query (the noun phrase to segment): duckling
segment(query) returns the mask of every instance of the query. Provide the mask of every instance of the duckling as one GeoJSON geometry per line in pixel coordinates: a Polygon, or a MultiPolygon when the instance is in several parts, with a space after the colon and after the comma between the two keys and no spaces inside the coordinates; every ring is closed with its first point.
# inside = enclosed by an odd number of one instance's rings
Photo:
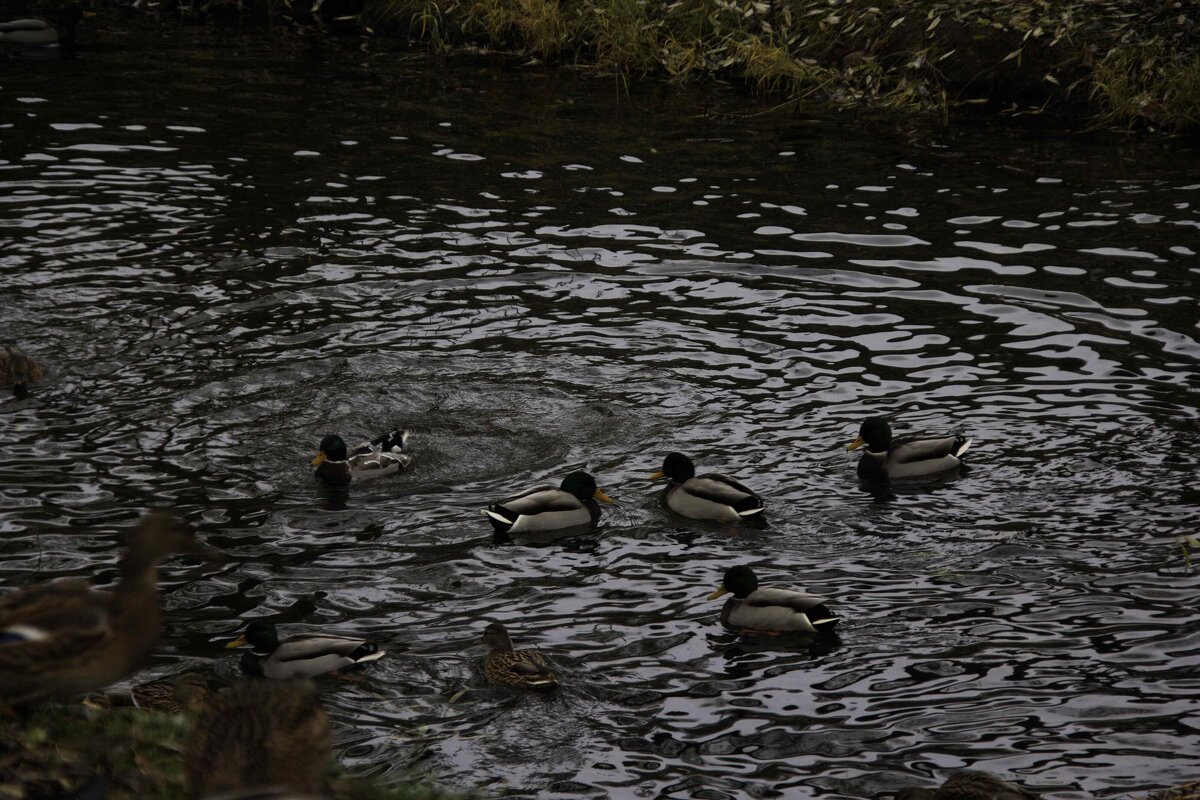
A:
{"type": "Polygon", "coordinates": [[[127,537],[127,550],[119,562],[120,581],[111,592],[99,592],[80,582],[54,582],[40,584],[0,597],[0,703],[20,705],[48,698],[68,696],[95,691],[121,679],[148,662],[158,639],[162,618],[157,587],[157,564],[174,554],[193,554],[214,561],[220,554],[199,544],[192,530],[165,510],[147,512],[127,537]]]}
{"type": "Polygon", "coordinates": [[[760,516],[765,508],[763,499],[746,486],[729,476],[713,472],[696,477],[694,464],[689,457],[677,452],[667,454],[661,470],[650,475],[651,481],[667,476],[671,482],[665,491],[664,496],[667,507],[678,514],[693,519],[733,522],[760,516]]]}
{"type": "Polygon", "coordinates": [[[14,345],[0,342],[0,386],[12,386],[14,394],[23,395],[28,392],[28,383],[39,381],[43,376],[44,370],[38,363],[26,355],[14,345]]]}
{"type": "Polygon", "coordinates": [[[508,685],[519,689],[548,690],[558,687],[557,678],[544,657],[534,649],[514,650],[510,637],[504,625],[494,622],[486,627],[482,640],[492,650],[484,657],[483,667],[486,678],[494,685],[508,685]]]}
{"type": "Polygon", "coordinates": [[[859,436],[847,447],[852,451],[866,443],[867,447],[857,466],[857,475],[864,480],[910,479],[931,476],[948,471],[960,466],[962,456],[973,441],[959,433],[928,437],[910,437],[893,440],[890,426],[886,418],[876,417],[862,423],[859,436]]]}
{"type": "Polygon", "coordinates": [[[757,576],[749,566],[735,566],[726,570],[721,587],[710,594],[707,599],[713,600],[730,593],[734,595],[726,601],[721,614],[721,621],[724,626],[742,633],[774,635],[789,631],[829,633],[833,631],[838,620],[830,611],[827,598],[793,590],[774,588],[759,588],[757,576]]]}
{"type": "Polygon", "coordinates": [[[29,17],[0,22],[0,51],[17,53],[57,47],[64,50],[74,47],[76,39],[76,30],[79,22],[84,18],[85,14],[77,5],[66,5],[61,11],[55,22],[39,17],[29,17]]]}
{"type": "Polygon", "coordinates": [[[322,771],[331,757],[332,737],[328,716],[320,704],[313,683],[306,680],[272,681],[249,679],[236,684],[212,697],[193,723],[184,751],[184,774],[189,796],[194,799],[228,791],[231,797],[277,796],[290,797],[295,795],[243,794],[242,790],[258,787],[313,793],[318,791],[322,771]]]}
{"type": "Polygon", "coordinates": [[[336,670],[378,659],[386,653],[375,644],[364,639],[321,633],[292,635],[280,641],[275,625],[262,620],[255,620],[248,624],[245,633],[227,644],[225,648],[234,648],[250,644],[251,652],[243,654],[240,662],[242,670],[249,675],[281,680],[296,678],[311,678],[336,670]]]}
{"type": "Polygon", "coordinates": [[[510,533],[536,531],[548,531],[595,523],[602,514],[596,499],[610,504],[613,500],[598,487],[594,478],[586,472],[576,471],[567,475],[557,489],[551,486],[539,486],[508,499],[493,504],[483,510],[497,533],[510,533]]]}
{"type": "Polygon", "coordinates": [[[336,434],[328,434],[320,442],[318,454],[310,463],[317,468],[314,473],[316,478],[327,484],[340,487],[402,472],[412,463],[413,456],[402,451],[410,435],[406,429],[395,429],[373,440],[361,443],[349,455],[344,440],[336,434]]]}
{"type": "Polygon", "coordinates": [[[935,790],[917,787],[907,787],[897,792],[895,800],[1036,800],[1037,795],[1023,787],[986,772],[971,770],[961,770],[950,776],[943,785],[935,790]]]}

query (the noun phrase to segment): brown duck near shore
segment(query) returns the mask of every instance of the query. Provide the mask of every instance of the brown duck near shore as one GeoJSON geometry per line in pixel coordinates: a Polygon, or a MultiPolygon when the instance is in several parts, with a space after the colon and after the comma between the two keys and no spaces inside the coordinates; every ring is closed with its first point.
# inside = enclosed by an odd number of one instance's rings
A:
{"type": "Polygon", "coordinates": [[[158,564],[173,554],[191,554],[214,560],[218,554],[199,544],[190,528],[165,510],[148,511],[127,537],[127,548],[119,563],[120,581],[111,592],[99,591],[80,581],[46,582],[0,597],[0,704],[21,705],[54,697],[67,697],[100,689],[129,675],[149,660],[160,634],[162,617],[157,586],[158,564]]]}
{"type": "Polygon", "coordinates": [[[332,736],[328,716],[319,702],[314,684],[309,680],[272,680],[256,678],[244,680],[213,696],[194,721],[184,752],[184,774],[189,798],[199,798],[227,792],[236,797],[251,789],[313,793],[318,792],[321,775],[331,756],[332,736]]]}
{"type": "Polygon", "coordinates": [[[41,365],[25,354],[13,344],[0,342],[0,387],[11,386],[15,394],[24,394],[28,389],[28,384],[40,381],[44,376],[44,371],[41,365]]]}
{"type": "Polygon", "coordinates": [[[1007,781],[987,772],[972,770],[962,770],[952,774],[937,790],[920,787],[906,787],[896,794],[895,800],[1036,800],[1038,795],[1013,782],[1007,781]]]}

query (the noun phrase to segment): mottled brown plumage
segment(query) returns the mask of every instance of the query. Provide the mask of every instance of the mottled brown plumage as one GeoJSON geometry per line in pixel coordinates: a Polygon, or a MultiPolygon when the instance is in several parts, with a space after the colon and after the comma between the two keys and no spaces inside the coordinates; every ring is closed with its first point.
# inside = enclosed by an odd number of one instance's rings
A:
{"type": "Polygon", "coordinates": [[[43,368],[35,361],[27,356],[14,345],[7,343],[0,343],[0,387],[13,387],[14,391],[18,393],[24,392],[27,388],[27,384],[39,381],[43,378],[44,374],[43,368]]]}
{"type": "Polygon", "coordinates": [[[1146,800],[1200,800],[1200,780],[1197,780],[1147,794],[1146,800]]]}
{"type": "Polygon", "coordinates": [[[485,630],[483,642],[492,649],[485,657],[483,663],[484,673],[489,682],[495,685],[506,685],[521,689],[548,690],[557,687],[557,678],[544,657],[535,650],[514,650],[508,632],[501,623],[490,623],[485,630]]]}
{"type": "Polygon", "coordinates": [[[112,592],[98,591],[79,581],[43,583],[0,597],[0,702],[17,705],[54,697],[62,697],[94,691],[122,679],[149,660],[160,633],[161,615],[157,585],[157,565],[172,554],[192,554],[215,559],[216,553],[197,543],[193,531],[166,511],[147,512],[127,538],[128,547],[119,564],[120,580],[112,592]]]}
{"type": "Polygon", "coordinates": [[[896,800],[1036,800],[1036,794],[1015,783],[1004,780],[990,773],[972,770],[962,770],[950,776],[941,786],[934,790],[918,787],[908,787],[897,793],[896,800]]]}
{"type": "Polygon", "coordinates": [[[242,681],[212,697],[195,720],[185,748],[184,773],[189,796],[193,798],[260,787],[268,787],[306,793],[317,793],[321,774],[331,755],[332,739],[328,716],[318,701],[315,685],[309,680],[271,680],[254,678],[242,681]]]}
{"type": "Polygon", "coordinates": [[[109,707],[132,706],[146,710],[172,714],[194,713],[202,707],[210,692],[206,678],[202,674],[189,672],[175,678],[140,684],[124,690],[113,690],[89,695],[86,701],[92,704],[109,707]]]}

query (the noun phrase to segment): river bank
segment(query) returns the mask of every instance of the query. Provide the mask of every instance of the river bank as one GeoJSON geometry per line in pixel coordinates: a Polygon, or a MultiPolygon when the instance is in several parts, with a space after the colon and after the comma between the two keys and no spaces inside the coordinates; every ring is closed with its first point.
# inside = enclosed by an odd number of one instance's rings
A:
{"type": "MultiPolygon", "coordinates": [[[[1028,0],[1022,3],[934,0],[673,0],[289,0],[168,0],[120,7],[134,13],[218,23],[261,21],[298,35],[362,36],[366,49],[416,48],[446,54],[483,51],[510,53],[529,63],[570,63],[627,81],[646,75],[664,75],[680,81],[727,80],[743,84],[770,104],[787,103],[803,109],[919,114],[947,120],[986,115],[1010,119],[1052,120],[1054,125],[1083,129],[1134,127],[1177,132],[1194,132],[1200,124],[1200,20],[1196,6],[1173,1],[1150,6],[1138,0],[1028,0]]],[[[2,5],[6,17],[29,12],[28,3],[8,2],[2,5]]],[[[56,0],[34,10],[53,17],[56,0]]],[[[106,24],[102,8],[95,28],[106,24]]]]}

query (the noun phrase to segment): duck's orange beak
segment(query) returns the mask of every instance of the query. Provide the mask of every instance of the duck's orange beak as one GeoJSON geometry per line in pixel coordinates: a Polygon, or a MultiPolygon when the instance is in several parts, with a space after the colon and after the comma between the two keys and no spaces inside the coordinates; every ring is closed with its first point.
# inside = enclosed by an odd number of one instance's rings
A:
{"type": "Polygon", "coordinates": [[[246,636],[242,635],[236,639],[226,644],[224,648],[229,649],[236,648],[247,644],[246,636]]]}
{"type": "Polygon", "coordinates": [[[324,462],[327,458],[326,454],[321,450],[314,459],[310,463],[310,465],[315,466],[320,464],[324,462]]]}
{"type": "Polygon", "coordinates": [[[594,498],[608,503],[614,503],[613,499],[609,496],[601,489],[597,488],[593,495],[594,498]]]}
{"type": "Polygon", "coordinates": [[[665,477],[665,473],[661,470],[659,470],[650,475],[649,478],[651,480],[656,480],[665,477]]]}
{"type": "Polygon", "coordinates": [[[722,587],[719,587],[709,595],[706,599],[711,600],[717,599],[729,593],[729,590],[722,587]]]}
{"type": "Polygon", "coordinates": [[[859,436],[848,446],[847,450],[854,450],[860,447],[865,444],[865,439],[859,436]]]}

